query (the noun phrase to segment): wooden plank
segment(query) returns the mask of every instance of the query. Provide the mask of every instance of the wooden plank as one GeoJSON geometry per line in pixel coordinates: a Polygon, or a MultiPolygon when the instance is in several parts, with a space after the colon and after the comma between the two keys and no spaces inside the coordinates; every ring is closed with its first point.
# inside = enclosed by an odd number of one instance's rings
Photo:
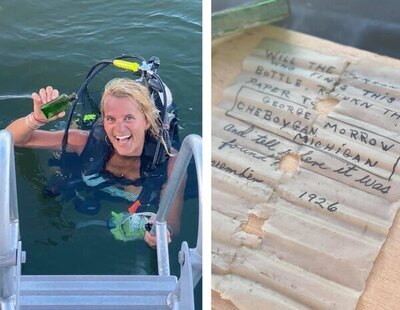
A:
{"type": "Polygon", "coordinates": [[[277,21],[286,17],[289,15],[289,7],[288,0],[279,0],[241,1],[227,1],[225,0],[212,6],[217,8],[222,6],[223,10],[213,11],[212,18],[212,33],[214,38],[248,28],[277,21]]]}

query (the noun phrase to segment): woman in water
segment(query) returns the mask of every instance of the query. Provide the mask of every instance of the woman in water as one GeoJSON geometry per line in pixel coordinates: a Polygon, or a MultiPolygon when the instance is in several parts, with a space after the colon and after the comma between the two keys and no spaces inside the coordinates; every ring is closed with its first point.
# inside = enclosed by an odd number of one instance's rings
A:
{"type": "MultiPolygon", "coordinates": [[[[141,179],[143,164],[143,152],[147,135],[157,139],[160,131],[159,112],[155,106],[146,87],[139,83],[129,79],[114,79],[106,84],[101,101],[101,118],[106,138],[96,142],[107,146],[108,151],[99,158],[91,158],[106,172],[116,177],[135,181],[141,179]]],[[[33,104],[33,112],[26,116],[18,119],[11,123],[7,128],[13,136],[14,144],[21,147],[44,148],[61,151],[64,131],[51,131],[39,130],[39,128],[49,122],[65,116],[65,111],[47,120],[41,109],[42,105],[58,97],[59,91],[49,86],[32,94],[33,104]]],[[[66,152],[74,152],[80,156],[88,152],[88,148],[93,146],[94,135],[90,131],[75,129],[69,129],[66,152]]],[[[179,232],[179,223],[184,190],[184,186],[182,184],[167,220],[169,228],[175,232],[179,232]]],[[[146,231],[144,239],[149,246],[154,247],[156,243],[156,238],[146,231]]],[[[171,156],[168,160],[166,172],[169,178],[175,162],[175,156],[171,156]]],[[[133,193],[138,192],[138,187],[125,182],[124,191],[133,193]]],[[[165,183],[160,190],[162,195],[165,183]]],[[[173,149],[171,153],[177,153],[173,149]]]]}

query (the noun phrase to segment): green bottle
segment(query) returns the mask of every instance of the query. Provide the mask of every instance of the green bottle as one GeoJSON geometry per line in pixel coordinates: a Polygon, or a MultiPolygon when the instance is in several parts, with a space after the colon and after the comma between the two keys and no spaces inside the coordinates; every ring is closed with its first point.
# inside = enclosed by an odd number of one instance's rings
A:
{"type": "Polygon", "coordinates": [[[45,104],[41,107],[42,112],[44,113],[47,119],[49,119],[61,112],[66,110],[69,108],[70,104],[73,100],[77,99],[77,96],[74,92],[70,95],[62,94],[57,98],[45,104]]]}

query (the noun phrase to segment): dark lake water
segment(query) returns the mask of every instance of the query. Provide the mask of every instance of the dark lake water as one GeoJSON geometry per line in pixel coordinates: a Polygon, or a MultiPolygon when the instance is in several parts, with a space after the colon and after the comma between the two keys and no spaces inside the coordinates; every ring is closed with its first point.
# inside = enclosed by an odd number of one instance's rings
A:
{"type": "MultiPolygon", "coordinates": [[[[180,129],[181,138],[191,133],[201,134],[201,112],[202,108],[201,85],[201,1],[127,1],[90,0],[86,1],[43,1],[26,0],[22,1],[1,1],[0,9],[0,129],[5,128],[9,122],[32,111],[31,92],[51,84],[63,93],[70,93],[78,89],[91,66],[103,59],[111,59],[122,54],[138,54],[147,59],[154,55],[160,57],[161,63],[158,73],[171,90],[175,101],[179,107],[180,129]]],[[[20,221],[23,250],[27,251],[27,262],[23,266],[23,274],[132,274],[157,273],[155,252],[147,247],[143,242],[126,242],[116,241],[105,227],[93,226],[77,229],[75,224],[89,220],[110,218],[110,210],[121,212],[127,207],[119,202],[104,201],[100,213],[95,216],[84,215],[76,211],[70,201],[59,197],[51,198],[43,196],[43,190],[56,171],[49,167],[48,161],[53,155],[51,151],[17,148],[15,152],[20,221]]],[[[197,229],[198,199],[190,194],[183,204],[181,235],[175,238],[170,248],[171,273],[180,276],[177,255],[182,240],[187,240],[191,248],[195,246],[197,229]]],[[[121,71],[110,67],[104,70],[91,85],[98,93],[110,78],[128,75],[121,71]]],[[[196,308],[201,308],[201,284],[196,291],[196,308]]],[[[188,191],[193,193],[194,184],[190,183],[188,191]]],[[[54,129],[61,124],[52,124],[54,129]]]]}

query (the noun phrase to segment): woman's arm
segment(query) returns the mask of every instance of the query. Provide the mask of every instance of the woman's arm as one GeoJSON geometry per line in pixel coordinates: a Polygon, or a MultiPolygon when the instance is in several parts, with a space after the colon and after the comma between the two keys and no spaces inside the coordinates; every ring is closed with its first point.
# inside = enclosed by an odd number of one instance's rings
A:
{"type": "MultiPolygon", "coordinates": [[[[27,147],[46,148],[57,150],[61,150],[62,139],[64,135],[64,131],[48,131],[38,130],[38,128],[48,123],[64,116],[66,112],[62,112],[48,120],[47,120],[40,108],[44,104],[58,97],[59,93],[58,90],[49,86],[45,89],[43,88],[37,93],[32,93],[33,105],[33,112],[25,117],[20,118],[10,124],[7,128],[13,136],[14,144],[17,146],[27,147]]],[[[67,148],[68,151],[79,153],[82,151],[87,140],[88,134],[86,131],[76,130],[71,130],[69,136],[67,148]]]]}

